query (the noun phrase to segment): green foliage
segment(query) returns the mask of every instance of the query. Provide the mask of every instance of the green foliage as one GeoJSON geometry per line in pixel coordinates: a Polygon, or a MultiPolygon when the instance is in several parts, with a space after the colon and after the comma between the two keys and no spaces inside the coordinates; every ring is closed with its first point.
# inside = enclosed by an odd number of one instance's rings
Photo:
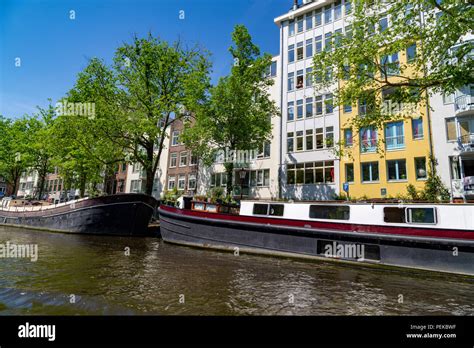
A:
{"type": "MultiPolygon", "coordinates": [[[[232,35],[233,43],[229,50],[233,59],[233,66],[229,75],[220,79],[217,85],[211,88],[209,98],[201,107],[196,109],[194,125],[186,128],[182,137],[186,145],[192,152],[200,157],[206,165],[212,165],[216,151],[235,150],[255,150],[271,137],[271,117],[278,114],[278,110],[269,95],[268,88],[273,84],[272,80],[264,77],[267,70],[271,63],[271,57],[267,55],[261,55],[258,47],[254,45],[245,26],[237,25],[232,35]]],[[[227,174],[227,193],[231,193],[232,189],[234,162],[226,162],[225,166],[227,174]]]]}
{"type": "Polygon", "coordinates": [[[333,37],[332,49],[315,54],[313,61],[313,69],[314,81],[317,89],[325,88],[344,79],[334,96],[334,102],[339,105],[356,105],[359,100],[367,100],[368,110],[366,116],[353,118],[349,125],[357,129],[371,124],[380,129],[386,121],[412,116],[413,109],[403,109],[396,114],[383,106],[380,96],[383,89],[390,87],[392,93],[389,98],[392,105],[422,105],[432,93],[450,94],[460,87],[472,82],[474,71],[472,51],[474,42],[464,42],[463,37],[474,29],[474,7],[469,1],[447,0],[410,0],[384,1],[361,0],[353,2],[351,29],[350,34],[338,34],[333,37]],[[412,44],[416,44],[416,56],[408,63],[401,57],[412,44]],[[399,62],[389,62],[382,58],[393,54],[399,53],[399,62]],[[380,20],[384,18],[389,18],[389,25],[384,31],[380,30],[380,20]],[[442,9],[442,15],[436,14],[442,9]]]}
{"type": "Polygon", "coordinates": [[[408,198],[414,201],[424,201],[436,203],[437,202],[446,202],[450,200],[450,194],[449,189],[445,186],[440,177],[437,173],[436,168],[437,162],[433,157],[430,162],[430,169],[428,172],[428,176],[423,189],[421,190],[417,190],[414,185],[411,184],[407,186],[408,198]]]}

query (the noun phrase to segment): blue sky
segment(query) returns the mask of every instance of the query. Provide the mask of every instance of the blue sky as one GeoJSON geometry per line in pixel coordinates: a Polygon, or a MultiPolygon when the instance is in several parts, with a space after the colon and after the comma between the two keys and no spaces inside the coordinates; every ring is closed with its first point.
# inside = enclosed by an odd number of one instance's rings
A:
{"type": "Polygon", "coordinates": [[[272,19],[288,11],[293,0],[42,0],[0,0],[0,115],[14,118],[36,111],[36,106],[46,106],[50,97],[55,102],[73,86],[77,73],[85,67],[89,58],[99,57],[111,62],[115,49],[125,42],[130,42],[133,35],[144,36],[150,31],[156,36],[169,41],[179,39],[190,45],[198,44],[212,52],[213,72],[212,77],[214,82],[229,71],[231,60],[228,49],[231,43],[231,33],[235,24],[243,24],[247,26],[256,44],[265,52],[275,55],[279,50],[279,31],[272,19]],[[21,58],[21,67],[15,67],[16,58],[21,58]],[[71,9],[75,12],[75,20],[69,18],[71,9]],[[183,9],[185,18],[181,20],[178,16],[183,9]]]}

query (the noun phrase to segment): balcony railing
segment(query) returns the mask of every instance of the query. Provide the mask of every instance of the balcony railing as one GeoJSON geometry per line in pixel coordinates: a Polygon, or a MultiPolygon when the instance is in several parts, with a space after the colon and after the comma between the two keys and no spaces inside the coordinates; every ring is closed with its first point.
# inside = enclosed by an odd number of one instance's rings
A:
{"type": "Polygon", "coordinates": [[[404,136],[402,135],[398,136],[392,136],[386,137],[386,147],[388,150],[399,149],[404,148],[405,146],[404,140],[404,136]]]}
{"type": "Polygon", "coordinates": [[[471,111],[474,111],[474,97],[470,95],[461,95],[455,98],[455,111],[457,115],[471,111]]]}
{"type": "Polygon", "coordinates": [[[467,134],[458,138],[458,140],[459,146],[462,152],[474,152],[474,135],[472,132],[471,134],[467,134]]]}

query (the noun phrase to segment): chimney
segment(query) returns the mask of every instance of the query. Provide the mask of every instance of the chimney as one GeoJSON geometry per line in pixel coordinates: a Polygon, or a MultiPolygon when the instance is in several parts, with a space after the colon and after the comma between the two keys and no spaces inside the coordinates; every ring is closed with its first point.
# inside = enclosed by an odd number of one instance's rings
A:
{"type": "Polygon", "coordinates": [[[293,9],[294,10],[296,10],[298,7],[298,0],[294,0],[293,9]]]}

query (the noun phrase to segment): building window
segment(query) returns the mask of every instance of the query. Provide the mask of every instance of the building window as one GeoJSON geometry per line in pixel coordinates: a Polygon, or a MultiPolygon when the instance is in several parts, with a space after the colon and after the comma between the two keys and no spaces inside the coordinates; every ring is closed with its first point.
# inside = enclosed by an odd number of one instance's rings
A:
{"type": "Polygon", "coordinates": [[[350,104],[345,104],[343,107],[343,111],[344,113],[348,113],[352,112],[352,105],[350,104]]]}
{"type": "Polygon", "coordinates": [[[345,0],[345,15],[348,15],[351,11],[352,10],[351,5],[351,1],[349,0],[345,0]]]}
{"type": "Polygon", "coordinates": [[[177,153],[171,153],[170,156],[170,168],[175,168],[177,165],[177,153]]]}
{"type": "Polygon", "coordinates": [[[407,62],[410,63],[414,61],[416,57],[416,44],[411,44],[406,50],[407,62]]]}
{"type": "Polygon", "coordinates": [[[342,33],[342,29],[337,29],[336,31],[335,29],[335,34],[334,39],[336,48],[341,46],[343,34],[342,33]]]}
{"type": "Polygon", "coordinates": [[[294,72],[290,72],[292,73],[288,73],[288,91],[293,91],[295,86],[294,83],[294,72]]]}
{"type": "Polygon", "coordinates": [[[313,55],[313,41],[312,39],[308,39],[307,41],[306,39],[306,56],[307,58],[311,58],[313,55]]]}
{"type": "Polygon", "coordinates": [[[334,146],[334,127],[332,126],[328,127],[326,127],[326,147],[328,147],[329,148],[334,146]]]}
{"type": "Polygon", "coordinates": [[[275,77],[277,72],[277,63],[276,61],[272,61],[270,66],[268,68],[266,73],[266,77],[275,77]]]}
{"type": "Polygon", "coordinates": [[[168,190],[171,190],[175,188],[176,187],[175,182],[175,176],[169,176],[168,179],[168,190]]]}
{"type": "Polygon", "coordinates": [[[342,6],[341,1],[337,1],[334,5],[334,20],[336,20],[341,19],[342,15],[342,6]]]}
{"type": "Polygon", "coordinates": [[[298,184],[330,184],[334,183],[334,161],[322,161],[318,162],[310,162],[294,164],[289,164],[286,166],[287,176],[287,184],[291,185],[298,184]]]}
{"type": "Polygon", "coordinates": [[[404,138],[404,126],[403,122],[393,122],[387,124],[385,128],[385,137],[387,151],[388,150],[400,149],[405,147],[404,138]]]}
{"type": "Polygon", "coordinates": [[[419,157],[414,159],[415,161],[415,168],[416,176],[417,180],[423,180],[427,178],[426,163],[426,158],[424,157],[419,157]]]}
{"type": "Polygon", "coordinates": [[[387,162],[388,180],[391,181],[406,180],[407,178],[406,165],[406,160],[391,160],[387,162]]]}
{"type": "Polygon", "coordinates": [[[324,7],[324,14],[325,24],[332,22],[332,9],[331,5],[324,7]]]}
{"type": "Polygon", "coordinates": [[[378,162],[367,162],[361,164],[362,174],[362,182],[375,182],[379,181],[379,169],[378,162]]]}
{"type": "Polygon", "coordinates": [[[291,63],[295,61],[295,58],[294,45],[289,45],[288,48],[288,62],[291,63]]]}
{"type": "Polygon", "coordinates": [[[454,94],[452,94],[446,95],[444,94],[442,95],[443,99],[443,104],[450,104],[454,103],[454,94]]]}
{"type": "Polygon", "coordinates": [[[318,53],[322,52],[322,36],[320,35],[315,37],[315,52],[318,53]]]}
{"type": "Polygon", "coordinates": [[[131,186],[130,191],[133,193],[138,193],[142,191],[141,188],[142,184],[141,180],[132,180],[131,182],[131,186]]]}
{"type": "Polygon", "coordinates": [[[324,98],[325,100],[325,108],[326,114],[327,114],[333,113],[333,95],[331,94],[326,94],[324,98]]]}
{"type": "Polygon", "coordinates": [[[138,173],[141,169],[141,164],[139,163],[135,163],[133,164],[132,173],[138,173]]]}
{"type": "Polygon", "coordinates": [[[178,182],[178,190],[185,190],[186,176],[184,175],[179,175],[178,182]]]}
{"type": "Polygon", "coordinates": [[[316,149],[323,149],[324,147],[324,137],[323,128],[316,128],[315,132],[316,142],[316,149]]]}
{"type": "Polygon", "coordinates": [[[291,132],[287,133],[287,152],[293,152],[294,150],[294,132],[291,132]]]}
{"type": "Polygon", "coordinates": [[[289,121],[293,121],[294,119],[294,102],[292,101],[290,102],[288,102],[288,106],[287,119],[289,121]]]}
{"type": "Polygon", "coordinates": [[[296,88],[299,89],[303,88],[304,86],[304,76],[303,70],[298,70],[297,73],[297,77],[296,88]]]}
{"type": "Polygon", "coordinates": [[[179,131],[173,131],[172,134],[172,146],[176,146],[179,145],[179,131]]]}
{"type": "Polygon", "coordinates": [[[412,119],[412,123],[413,139],[416,140],[423,139],[424,135],[423,126],[423,120],[421,117],[417,119],[412,119]]]}
{"type": "Polygon", "coordinates": [[[315,21],[315,27],[321,26],[322,24],[322,12],[321,8],[316,10],[315,11],[315,17],[314,15],[315,21]]]}
{"type": "Polygon", "coordinates": [[[196,174],[189,174],[188,177],[188,190],[195,190],[196,188],[196,174]]]}
{"type": "Polygon", "coordinates": [[[297,107],[297,119],[302,119],[303,117],[303,101],[301,98],[299,101],[298,99],[296,103],[297,107]]]}
{"type": "Polygon", "coordinates": [[[455,122],[455,118],[447,118],[446,121],[447,141],[455,141],[457,138],[456,127],[455,122]]]}
{"type": "Polygon", "coordinates": [[[297,18],[297,32],[299,33],[304,31],[304,18],[305,17],[301,16],[297,18]]]}
{"type": "Polygon", "coordinates": [[[353,134],[352,129],[344,129],[344,138],[345,146],[347,147],[351,147],[353,144],[353,134]]]}
{"type": "Polygon", "coordinates": [[[303,41],[297,43],[296,56],[297,60],[302,60],[304,57],[304,52],[303,41]]]}
{"type": "Polygon", "coordinates": [[[198,156],[194,155],[191,155],[190,164],[192,166],[197,165],[198,163],[198,156]]]}
{"type": "Polygon", "coordinates": [[[312,67],[308,67],[310,68],[306,68],[306,87],[311,87],[312,85],[312,67]]]}
{"type": "Polygon", "coordinates": [[[351,40],[352,38],[352,25],[348,25],[346,26],[345,27],[345,35],[348,40],[351,40]]]}
{"type": "Polygon", "coordinates": [[[289,23],[289,36],[293,36],[295,33],[295,24],[294,20],[290,20],[289,23]]]}
{"type": "Polygon", "coordinates": [[[368,152],[375,152],[377,147],[377,132],[375,128],[371,127],[366,127],[368,128],[361,128],[360,130],[361,146],[361,152],[365,153],[368,152]]]}
{"type": "Polygon", "coordinates": [[[345,164],[345,181],[349,183],[355,182],[354,181],[354,164],[352,163],[349,163],[345,164]]]}
{"type": "Polygon", "coordinates": [[[386,17],[384,17],[379,20],[379,29],[381,33],[385,31],[388,27],[388,18],[386,17]]]}
{"type": "Polygon", "coordinates": [[[306,30],[308,30],[312,29],[313,25],[313,13],[311,12],[306,14],[306,30]]]}
{"type": "Polygon", "coordinates": [[[386,55],[381,57],[382,75],[383,76],[381,77],[398,75],[400,73],[399,64],[398,53],[395,53],[391,55],[386,55]]]}
{"type": "Polygon", "coordinates": [[[303,151],[303,146],[304,142],[303,135],[303,131],[297,131],[296,134],[296,151],[303,151]]]}
{"type": "Polygon", "coordinates": [[[316,115],[319,116],[323,114],[323,101],[322,96],[316,96],[315,99],[315,103],[316,115]]]}
{"type": "Polygon", "coordinates": [[[307,130],[306,131],[306,151],[313,150],[314,144],[313,134],[313,130],[311,129],[307,130]]]}
{"type": "Polygon", "coordinates": [[[313,116],[313,99],[311,96],[310,98],[306,98],[306,118],[312,118],[313,116]]]}
{"type": "Polygon", "coordinates": [[[187,163],[188,153],[186,152],[181,152],[180,155],[180,167],[183,167],[187,165],[187,163]]]}
{"type": "Polygon", "coordinates": [[[324,42],[325,48],[324,46],[325,51],[330,51],[332,48],[332,33],[330,32],[325,34],[325,44],[324,42]]]}

